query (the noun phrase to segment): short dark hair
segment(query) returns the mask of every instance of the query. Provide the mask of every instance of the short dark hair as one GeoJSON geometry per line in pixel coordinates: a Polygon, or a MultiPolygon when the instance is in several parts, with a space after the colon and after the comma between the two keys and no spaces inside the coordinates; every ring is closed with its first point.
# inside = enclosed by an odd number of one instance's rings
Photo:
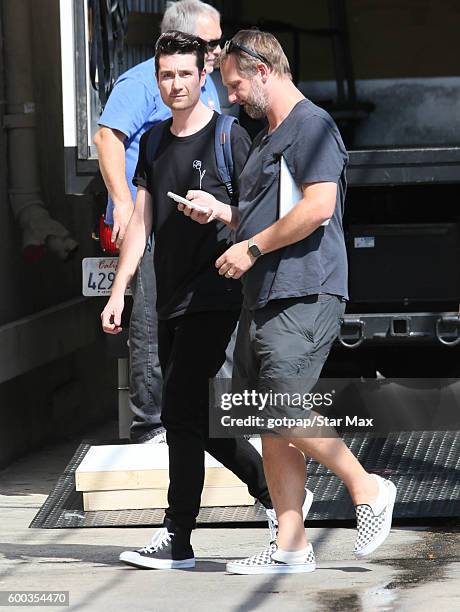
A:
{"type": "Polygon", "coordinates": [[[157,75],[159,68],[159,58],[164,55],[185,54],[194,54],[196,57],[196,64],[198,68],[198,72],[201,73],[204,67],[205,55],[207,48],[206,42],[199,37],[175,30],[171,30],[164,33],[159,37],[155,46],[155,68],[157,75]]]}

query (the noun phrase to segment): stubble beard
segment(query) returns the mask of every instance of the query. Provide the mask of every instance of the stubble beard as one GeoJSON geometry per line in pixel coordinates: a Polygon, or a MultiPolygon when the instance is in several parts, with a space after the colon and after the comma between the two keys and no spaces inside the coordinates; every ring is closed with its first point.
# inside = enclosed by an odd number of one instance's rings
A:
{"type": "Polygon", "coordinates": [[[253,119],[260,119],[266,116],[268,109],[268,100],[264,92],[257,83],[253,82],[251,84],[251,89],[247,100],[244,105],[244,108],[249,117],[253,119]]]}

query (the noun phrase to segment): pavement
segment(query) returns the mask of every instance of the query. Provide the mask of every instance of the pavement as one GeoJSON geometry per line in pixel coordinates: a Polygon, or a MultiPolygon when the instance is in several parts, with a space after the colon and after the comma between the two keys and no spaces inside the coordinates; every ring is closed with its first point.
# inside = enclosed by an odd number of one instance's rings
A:
{"type": "MultiPolygon", "coordinates": [[[[268,543],[267,527],[244,526],[238,529],[221,526],[196,529],[193,536],[193,545],[198,562],[195,569],[168,571],[134,569],[118,562],[118,556],[123,550],[137,548],[147,543],[154,531],[150,528],[124,528],[32,529],[28,527],[79,444],[80,438],[50,446],[16,461],[0,473],[0,602],[3,591],[69,591],[69,609],[89,611],[118,610],[166,612],[186,611],[215,612],[260,610],[269,612],[309,610],[316,612],[418,611],[431,607],[437,612],[460,610],[460,523],[454,520],[434,521],[429,524],[395,525],[387,541],[366,561],[357,561],[352,554],[355,530],[338,522],[308,527],[308,535],[313,544],[319,567],[314,573],[273,576],[237,576],[224,573],[227,560],[248,556],[258,551],[268,543]]],[[[89,434],[92,439],[109,439],[107,427],[89,434]]],[[[50,605],[47,609],[62,610],[67,608],[50,605]]]]}

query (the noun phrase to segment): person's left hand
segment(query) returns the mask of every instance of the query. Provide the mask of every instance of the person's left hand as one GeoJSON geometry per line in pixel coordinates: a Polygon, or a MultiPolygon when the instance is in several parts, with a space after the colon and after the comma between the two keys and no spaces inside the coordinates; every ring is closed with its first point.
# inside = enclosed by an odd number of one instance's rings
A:
{"type": "Polygon", "coordinates": [[[248,241],[242,241],[244,242],[237,243],[230,247],[223,255],[219,257],[215,264],[219,271],[219,275],[225,275],[226,278],[238,279],[253,266],[256,259],[248,250],[248,241]]]}
{"type": "Polygon", "coordinates": [[[196,210],[181,203],[178,203],[177,208],[181,213],[182,211],[184,215],[201,224],[206,224],[217,219],[221,210],[224,205],[217,201],[215,197],[208,193],[200,190],[189,190],[186,195],[186,199],[196,204],[206,210],[206,212],[201,212],[196,210]]]}

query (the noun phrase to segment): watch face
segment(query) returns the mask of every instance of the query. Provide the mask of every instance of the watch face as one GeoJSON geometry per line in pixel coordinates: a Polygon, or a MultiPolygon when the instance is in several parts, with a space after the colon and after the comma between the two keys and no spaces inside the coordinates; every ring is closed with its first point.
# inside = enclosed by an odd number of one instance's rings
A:
{"type": "Polygon", "coordinates": [[[257,258],[258,257],[262,254],[259,248],[255,244],[251,244],[251,246],[249,246],[249,250],[252,255],[257,258]]]}

